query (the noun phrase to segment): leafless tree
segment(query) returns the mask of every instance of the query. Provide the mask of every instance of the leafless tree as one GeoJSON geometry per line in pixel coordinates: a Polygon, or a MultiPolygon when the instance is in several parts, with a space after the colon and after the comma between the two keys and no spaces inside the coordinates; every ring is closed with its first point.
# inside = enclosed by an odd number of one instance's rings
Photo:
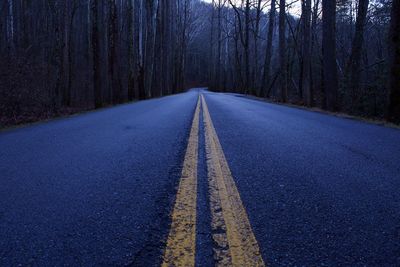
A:
{"type": "Polygon", "coordinates": [[[335,28],[336,20],[336,2],[331,0],[322,0],[323,24],[323,37],[322,41],[323,57],[323,84],[326,95],[326,106],[328,110],[337,111],[338,83],[336,56],[336,32],[335,28]]]}
{"type": "Polygon", "coordinates": [[[390,30],[389,43],[390,75],[389,79],[390,79],[389,85],[390,89],[390,98],[389,107],[387,115],[388,120],[396,123],[400,123],[400,0],[393,0],[392,6],[391,17],[390,30]]]}

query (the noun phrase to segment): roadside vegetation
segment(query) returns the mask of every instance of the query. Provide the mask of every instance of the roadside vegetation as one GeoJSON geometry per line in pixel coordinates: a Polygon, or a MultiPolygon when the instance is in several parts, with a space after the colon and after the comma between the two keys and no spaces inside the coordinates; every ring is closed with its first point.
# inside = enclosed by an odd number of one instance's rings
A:
{"type": "Polygon", "coordinates": [[[206,86],[215,91],[243,93],[278,101],[366,117],[370,117],[400,123],[400,0],[207,0],[52,0],[27,1],[5,0],[0,3],[0,108],[0,127],[39,120],[90,109],[181,92],[193,86],[206,86]]]}

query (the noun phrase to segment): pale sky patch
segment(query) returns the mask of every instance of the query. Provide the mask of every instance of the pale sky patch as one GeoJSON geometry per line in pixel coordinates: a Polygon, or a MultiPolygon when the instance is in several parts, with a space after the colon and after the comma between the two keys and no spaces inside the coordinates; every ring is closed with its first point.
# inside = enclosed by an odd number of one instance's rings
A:
{"type": "MultiPolygon", "coordinates": [[[[288,8],[288,12],[293,15],[299,17],[301,14],[301,1],[299,0],[294,0],[290,1],[291,0],[287,1],[287,4],[291,4],[290,5],[288,8]]],[[[263,11],[266,12],[269,10],[270,3],[270,0],[267,0],[262,2],[266,2],[266,9],[263,11]]],[[[208,3],[210,3],[213,1],[211,0],[201,0],[208,3]]],[[[235,2],[239,3],[241,1],[236,0],[232,1],[235,2]]],[[[279,1],[278,3],[277,1],[276,7],[278,8],[279,1]]],[[[218,0],[215,0],[215,2],[218,2],[218,0]]],[[[229,4],[227,0],[226,2],[229,4]]]]}

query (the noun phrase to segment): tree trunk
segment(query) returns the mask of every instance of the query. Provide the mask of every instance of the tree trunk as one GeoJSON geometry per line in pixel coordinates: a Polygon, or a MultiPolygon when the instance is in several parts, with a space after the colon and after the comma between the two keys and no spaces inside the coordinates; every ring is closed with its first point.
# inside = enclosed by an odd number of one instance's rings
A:
{"type": "Polygon", "coordinates": [[[313,98],[311,84],[311,76],[310,78],[311,70],[311,31],[310,27],[311,21],[311,0],[302,0],[303,20],[303,29],[302,58],[302,79],[301,77],[302,84],[302,88],[304,100],[305,105],[309,106],[313,106],[313,98]]]}
{"type": "Polygon", "coordinates": [[[400,123],[400,0],[393,0],[392,4],[391,19],[390,27],[389,44],[390,73],[389,82],[390,93],[389,102],[389,106],[387,114],[387,120],[396,123],[400,123]]]}
{"type": "Polygon", "coordinates": [[[128,101],[132,101],[134,99],[135,95],[134,87],[135,83],[135,79],[134,74],[135,76],[134,57],[134,39],[133,18],[133,11],[134,13],[132,0],[127,0],[127,28],[128,34],[127,38],[128,46],[127,44],[128,52],[128,101]]]}
{"type": "Polygon", "coordinates": [[[100,83],[100,63],[99,44],[98,13],[98,9],[97,0],[90,0],[90,13],[91,35],[91,45],[92,67],[93,86],[94,96],[94,102],[95,108],[100,108],[102,105],[102,93],[100,83]]]}
{"type": "Polygon", "coordinates": [[[353,112],[360,108],[360,97],[362,93],[359,88],[360,84],[360,73],[361,67],[360,67],[364,36],[364,29],[368,8],[369,0],[358,0],[358,9],[356,23],[355,35],[352,44],[352,48],[350,58],[348,64],[348,72],[349,74],[347,78],[348,88],[351,92],[352,98],[352,108],[353,112]]]}
{"type": "Polygon", "coordinates": [[[275,8],[275,4],[276,0],[271,0],[271,6],[269,15],[268,26],[267,42],[265,59],[263,76],[262,91],[261,96],[270,97],[267,93],[267,88],[269,88],[270,80],[270,75],[272,52],[273,46],[272,44],[274,32],[275,16],[276,9],[275,8]]]}
{"type": "Polygon", "coordinates": [[[144,52],[144,48],[145,24],[143,23],[144,19],[144,0],[134,0],[134,37],[135,43],[134,47],[135,49],[134,55],[135,63],[134,61],[136,75],[135,80],[136,88],[138,99],[142,100],[146,98],[146,94],[144,84],[144,71],[143,67],[145,58],[144,52]]]}
{"type": "Polygon", "coordinates": [[[73,67],[74,63],[73,58],[73,32],[74,28],[73,27],[73,23],[77,7],[77,4],[75,0],[68,3],[70,4],[68,9],[69,11],[69,16],[66,16],[67,20],[66,27],[65,32],[66,30],[66,45],[67,43],[66,51],[67,55],[66,56],[68,71],[67,86],[65,86],[64,91],[63,99],[65,107],[66,106],[71,106],[71,96],[73,77],[74,77],[73,73],[74,69],[73,67]]]}
{"type": "Polygon", "coordinates": [[[252,93],[252,86],[250,83],[250,73],[249,52],[249,47],[250,27],[250,0],[246,0],[245,15],[245,24],[244,51],[245,71],[245,93],[252,93]]]}
{"type": "Polygon", "coordinates": [[[253,33],[254,53],[254,66],[252,74],[252,79],[254,83],[253,85],[255,90],[254,93],[258,96],[260,96],[260,87],[259,78],[261,74],[259,70],[258,45],[259,34],[261,15],[262,11],[261,4],[262,0],[257,0],[256,3],[257,3],[256,8],[256,15],[254,23],[255,24],[253,33]]]}
{"type": "Polygon", "coordinates": [[[14,13],[14,0],[9,0],[7,1],[8,5],[8,9],[7,28],[7,43],[9,50],[11,54],[14,54],[15,46],[15,37],[14,39],[15,32],[14,13]]]}
{"type": "Polygon", "coordinates": [[[285,0],[280,0],[279,19],[279,50],[280,72],[280,87],[281,101],[286,103],[287,99],[287,71],[286,66],[287,68],[286,43],[286,23],[285,25],[286,17],[286,5],[285,0]]]}
{"type": "Polygon", "coordinates": [[[338,87],[337,67],[336,62],[336,35],[335,31],[336,17],[336,1],[328,0],[322,0],[323,27],[322,49],[323,51],[323,86],[325,91],[326,99],[326,106],[328,110],[332,111],[336,111],[338,107],[337,103],[338,87]]]}
{"type": "MultiPolygon", "coordinates": [[[[209,77],[211,83],[212,89],[215,89],[216,85],[215,80],[215,73],[216,67],[215,69],[214,54],[214,33],[215,29],[214,16],[214,9],[213,7],[211,11],[210,25],[211,23],[210,36],[209,60],[210,64],[209,72],[210,70],[209,77]]],[[[215,5],[214,0],[213,0],[211,4],[214,8],[214,5],[215,5]]]]}
{"type": "Polygon", "coordinates": [[[151,97],[152,84],[154,71],[154,59],[155,51],[156,29],[156,22],[157,16],[158,0],[146,0],[146,42],[144,68],[144,79],[145,91],[146,97],[151,97]]]}
{"type": "Polygon", "coordinates": [[[54,30],[55,43],[54,44],[54,61],[56,65],[55,67],[56,71],[54,90],[52,97],[52,107],[54,112],[56,112],[60,106],[61,94],[64,90],[63,88],[64,84],[63,78],[64,70],[64,51],[63,24],[64,20],[63,16],[63,12],[65,12],[65,8],[64,6],[65,2],[62,0],[57,0],[51,3],[50,7],[52,11],[54,30]]]}
{"type": "Polygon", "coordinates": [[[170,72],[168,68],[169,48],[170,43],[169,34],[169,30],[170,30],[169,26],[170,14],[169,12],[171,3],[167,0],[160,1],[161,6],[160,15],[160,55],[160,77],[162,78],[160,82],[161,87],[160,92],[161,95],[170,94],[169,77],[170,72]]]}
{"type": "Polygon", "coordinates": [[[108,69],[110,81],[111,89],[110,87],[110,92],[112,96],[112,101],[114,104],[122,102],[122,95],[121,88],[119,80],[118,63],[118,54],[117,50],[118,42],[118,22],[117,13],[116,0],[109,0],[109,16],[108,20],[109,25],[108,32],[108,69]]]}
{"type": "MultiPolygon", "coordinates": [[[[311,57],[310,59],[312,63],[311,62],[310,73],[310,84],[311,94],[313,97],[316,85],[315,87],[315,85],[317,80],[314,74],[318,69],[315,66],[315,58],[320,58],[320,52],[319,48],[315,53],[315,49],[318,45],[317,40],[317,31],[318,13],[320,0],[314,0],[313,3],[312,19],[311,26],[311,57]],[[317,54],[316,56],[313,54],[317,54]]],[[[319,89],[322,93],[323,89],[322,86],[321,85],[319,89]]]]}

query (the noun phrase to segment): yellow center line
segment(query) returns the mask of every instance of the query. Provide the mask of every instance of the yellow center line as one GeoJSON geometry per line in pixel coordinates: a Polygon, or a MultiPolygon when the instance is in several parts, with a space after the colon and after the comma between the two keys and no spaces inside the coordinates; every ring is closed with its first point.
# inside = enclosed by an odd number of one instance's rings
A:
{"type": "Polygon", "coordinates": [[[181,177],[172,216],[172,222],[164,255],[162,266],[194,266],[195,262],[196,226],[196,212],[197,190],[197,178],[198,148],[199,117],[200,109],[200,98],[199,96],[197,103],[185,156],[181,177]]]}
{"type": "Polygon", "coordinates": [[[202,101],[203,117],[205,129],[207,162],[210,197],[210,202],[212,219],[213,239],[217,246],[214,250],[216,262],[218,266],[265,266],[258,244],[253,232],[245,209],[234,181],[217,135],[211,119],[205,99],[201,96],[202,101]]]}

